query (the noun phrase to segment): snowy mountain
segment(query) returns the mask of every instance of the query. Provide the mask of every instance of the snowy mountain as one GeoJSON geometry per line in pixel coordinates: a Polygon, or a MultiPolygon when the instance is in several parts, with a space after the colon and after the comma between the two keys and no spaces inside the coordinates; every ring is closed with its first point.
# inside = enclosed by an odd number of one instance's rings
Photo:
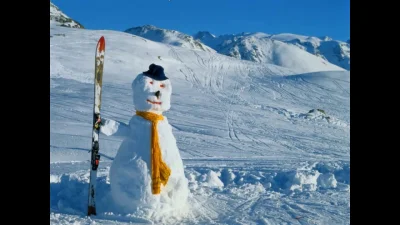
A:
{"type": "Polygon", "coordinates": [[[207,32],[199,32],[193,38],[200,40],[204,43],[213,48],[219,53],[240,59],[263,63],[273,64],[289,68],[301,68],[305,72],[310,72],[326,70],[342,70],[339,67],[329,62],[325,58],[316,57],[314,54],[310,54],[306,49],[298,47],[280,40],[274,39],[270,35],[263,33],[243,33],[235,35],[224,35],[216,37],[207,32]]]}
{"type": "MultiPolygon", "coordinates": [[[[303,73],[303,68],[287,68],[275,65],[242,60],[216,53],[169,45],[118,31],[80,29],[76,30],[51,24],[50,55],[50,224],[239,224],[349,224],[350,216],[350,108],[350,72],[344,70],[303,73]],[[101,158],[97,182],[97,216],[86,218],[91,137],[93,101],[94,51],[97,41],[101,36],[105,36],[106,46],[102,101],[102,116],[127,123],[134,113],[131,84],[136,75],[148,69],[148,64],[155,63],[164,67],[173,87],[170,111],[164,113],[172,127],[185,167],[185,175],[189,179],[190,199],[187,206],[188,212],[171,212],[171,217],[159,218],[156,212],[153,219],[125,213],[110,200],[109,170],[121,142],[119,138],[100,135],[100,150],[101,158]]],[[[278,50],[295,48],[274,39],[276,46],[284,45],[278,50]]]]}
{"type": "Polygon", "coordinates": [[[80,23],[76,21],[69,17],[65,14],[55,5],[51,2],[50,3],[50,21],[55,23],[61,26],[75,28],[84,28],[80,23]]]}
{"type": "MultiPolygon", "coordinates": [[[[311,49],[306,49],[305,47],[281,40],[271,38],[271,36],[263,33],[243,33],[235,35],[229,35],[215,36],[208,32],[200,32],[193,36],[188,35],[174,30],[163,29],[150,25],[137,27],[126,30],[127,33],[133,34],[154,41],[192,49],[198,49],[210,52],[215,52],[239,59],[276,65],[294,69],[303,72],[327,71],[332,70],[342,70],[343,68],[336,66],[335,63],[331,63],[324,57],[314,53],[311,49]]],[[[330,46],[326,45],[321,48],[328,52],[330,46]]],[[[327,54],[332,61],[336,62],[334,56],[327,54]]]]}
{"type": "Polygon", "coordinates": [[[163,29],[150,25],[146,25],[144,26],[134,27],[126,30],[125,32],[135,35],[143,37],[150,40],[181,47],[192,49],[200,50],[210,52],[214,52],[216,51],[205,45],[199,41],[193,39],[193,37],[174,30],[163,29]]]}
{"type": "Polygon", "coordinates": [[[283,42],[300,48],[331,63],[347,70],[350,70],[350,44],[345,42],[335,41],[328,37],[321,38],[303,36],[294,34],[283,34],[271,35],[259,32],[255,33],[244,33],[232,35],[226,35],[216,36],[206,31],[195,33],[194,38],[215,49],[217,52],[237,58],[242,59],[259,62],[271,62],[271,56],[275,55],[273,46],[275,42],[271,40],[275,40],[283,42]]]}
{"type": "Polygon", "coordinates": [[[298,35],[292,34],[279,34],[277,35],[273,35],[269,38],[276,40],[279,40],[299,47],[305,50],[310,53],[325,59],[330,62],[343,68],[350,71],[350,39],[346,42],[338,41],[326,36],[321,38],[305,36],[298,35]]]}

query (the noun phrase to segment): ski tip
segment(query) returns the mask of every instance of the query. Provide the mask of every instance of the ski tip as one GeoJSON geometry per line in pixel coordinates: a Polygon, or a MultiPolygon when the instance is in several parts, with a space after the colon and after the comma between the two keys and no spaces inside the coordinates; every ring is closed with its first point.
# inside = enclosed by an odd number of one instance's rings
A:
{"type": "Polygon", "coordinates": [[[105,47],[105,40],[104,36],[101,36],[101,37],[98,42],[98,50],[100,51],[104,51],[105,47]]]}

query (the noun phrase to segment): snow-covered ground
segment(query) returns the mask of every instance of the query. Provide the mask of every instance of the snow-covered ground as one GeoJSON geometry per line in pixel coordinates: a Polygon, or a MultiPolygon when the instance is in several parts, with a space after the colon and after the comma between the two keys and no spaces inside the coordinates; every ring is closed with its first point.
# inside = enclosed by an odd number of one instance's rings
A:
{"type": "Polygon", "coordinates": [[[318,224],[322,225],[339,224],[350,224],[350,108],[350,71],[330,71],[303,73],[304,68],[294,66],[290,68],[241,60],[215,53],[173,46],[155,42],[123,32],[103,30],[88,30],[60,27],[50,22],[50,134],[50,224],[269,224],[318,224]],[[191,193],[187,212],[171,212],[171,217],[156,221],[150,221],[140,217],[119,212],[110,200],[109,167],[121,142],[118,138],[100,136],[101,163],[97,182],[98,216],[86,217],[88,189],[93,94],[94,54],[97,41],[101,36],[105,36],[106,46],[103,87],[102,116],[128,122],[134,112],[130,84],[137,74],[148,69],[151,63],[162,65],[173,86],[170,111],[165,113],[173,129],[182,156],[191,193]]]}

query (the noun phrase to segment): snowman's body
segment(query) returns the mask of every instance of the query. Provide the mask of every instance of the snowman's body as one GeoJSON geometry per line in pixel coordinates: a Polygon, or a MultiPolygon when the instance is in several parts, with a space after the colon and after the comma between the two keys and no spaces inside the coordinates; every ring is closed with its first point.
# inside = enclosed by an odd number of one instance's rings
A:
{"type": "MultiPolygon", "coordinates": [[[[157,124],[158,145],[163,162],[167,165],[170,170],[170,175],[166,185],[161,185],[159,194],[152,193],[152,154],[151,150],[152,136],[152,122],[138,115],[134,115],[128,124],[123,123],[107,119],[101,128],[101,132],[107,135],[120,136],[124,138],[110,168],[110,175],[111,195],[115,203],[121,207],[126,213],[139,213],[149,216],[154,213],[175,210],[181,210],[185,208],[185,204],[189,193],[188,182],[184,174],[183,164],[175,138],[172,132],[172,128],[165,116],[157,124]]],[[[134,95],[134,102],[136,110],[143,112],[148,112],[160,114],[170,108],[170,97],[172,91],[170,81],[164,76],[162,67],[157,68],[161,68],[162,76],[156,72],[151,73],[151,67],[149,75],[143,74],[139,74],[132,84],[134,95]]]]}

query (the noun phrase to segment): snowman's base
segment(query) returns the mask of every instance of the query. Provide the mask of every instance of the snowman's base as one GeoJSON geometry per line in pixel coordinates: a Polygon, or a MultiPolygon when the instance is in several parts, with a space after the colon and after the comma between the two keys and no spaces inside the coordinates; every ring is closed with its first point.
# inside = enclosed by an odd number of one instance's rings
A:
{"type": "Polygon", "coordinates": [[[117,204],[115,201],[114,204],[119,208],[118,212],[119,211],[126,215],[131,215],[140,218],[148,220],[155,221],[165,220],[169,218],[182,218],[189,213],[189,208],[187,205],[177,208],[172,207],[170,204],[162,203],[157,203],[154,205],[142,205],[138,204],[132,205],[125,205],[117,204]]]}

